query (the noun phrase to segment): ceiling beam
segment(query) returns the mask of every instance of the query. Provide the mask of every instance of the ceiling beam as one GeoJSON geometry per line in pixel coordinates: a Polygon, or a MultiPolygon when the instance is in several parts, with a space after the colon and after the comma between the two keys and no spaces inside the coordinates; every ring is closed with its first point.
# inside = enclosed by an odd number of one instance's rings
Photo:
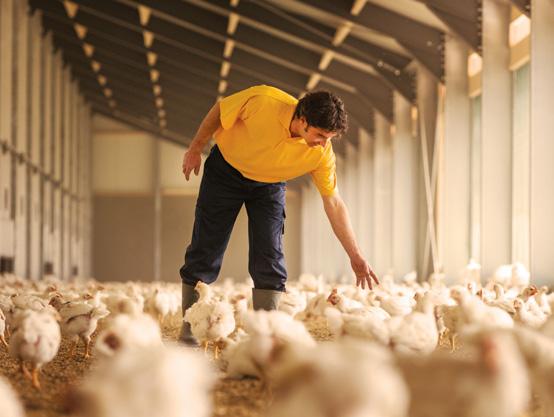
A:
{"type": "Polygon", "coordinates": [[[363,97],[367,97],[368,100],[388,121],[393,122],[393,91],[386,85],[381,82],[377,77],[367,74],[361,75],[359,71],[355,71],[349,66],[335,60],[332,61],[326,72],[332,76],[340,74],[347,79],[351,79],[357,86],[357,90],[361,93],[363,97]]]}
{"type": "Polygon", "coordinates": [[[530,18],[531,16],[532,11],[531,4],[531,0],[511,0],[512,3],[524,14],[528,17],[530,18]]]}
{"type": "MultiPolygon", "coordinates": [[[[377,31],[393,38],[408,51],[432,73],[439,79],[443,79],[444,71],[442,64],[444,44],[443,33],[436,29],[371,3],[366,3],[364,7],[356,17],[350,13],[351,3],[347,4],[343,2],[312,0],[303,0],[299,2],[325,11],[340,20],[349,21],[357,25],[377,31]]],[[[284,7],[282,3],[272,0],[272,3],[284,7]]]]}
{"type": "MultiPolygon", "coordinates": [[[[302,63],[303,67],[310,68],[315,72],[326,74],[326,70],[319,70],[318,66],[322,53],[328,50],[372,67],[377,74],[381,77],[381,81],[389,87],[396,89],[411,102],[416,98],[410,76],[403,69],[411,60],[368,43],[356,40],[345,42],[337,46],[333,44],[336,28],[330,28],[317,22],[297,16],[290,15],[283,10],[264,1],[244,0],[240,2],[237,8],[231,7],[227,0],[206,1],[202,0],[181,0],[220,14],[226,15],[234,13],[240,16],[240,23],[236,37],[240,40],[241,34],[246,39],[255,39],[262,47],[270,43],[293,44],[297,46],[297,52],[290,51],[295,60],[308,56],[308,60],[302,63]],[[314,64],[309,61],[318,60],[314,64]]],[[[335,73],[334,78],[346,84],[350,84],[357,88],[359,86],[335,73]]],[[[368,74],[352,66],[352,71],[358,71],[362,74],[368,74]]]]}
{"type": "Polygon", "coordinates": [[[473,0],[460,0],[456,1],[442,0],[416,0],[425,4],[429,10],[433,13],[455,33],[462,39],[475,51],[481,53],[481,7],[479,3],[473,0]]]}
{"type": "MultiPolygon", "coordinates": [[[[281,86],[288,85],[288,83],[282,80],[283,73],[289,71],[289,74],[295,74],[294,72],[290,72],[289,68],[283,67],[280,70],[273,65],[269,64],[264,59],[259,59],[257,55],[246,52],[240,51],[244,59],[239,59],[238,65],[233,65],[234,70],[241,71],[244,75],[249,76],[261,73],[266,75],[265,79],[276,82],[281,86]],[[249,59],[252,55],[255,59],[249,59]],[[270,71],[273,75],[267,73],[270,71]]],[[[127,48],[134,48],[139,50],[146,54],[146,49],[141,48],[134,45],[128,44],[117,39],[102,35],[104,40],[98,51],[104,61],[113,60],[121,61],[125,64],[132,65],[132,62],[128,62],[119,57],[115,51],[111,51],[110,43],[117,44],[127,48]]],[[[64,29],[65,33],[72,33],[68,40],[80,45],[79,41],[71,30],[71,23],[67,18],[54,15],[50,12],[45,12],[44,14],[48,20],[47,24],[51,29],[53,24],[50,20],[58,20],[57,25],[64,25],[64,29]]],[[[163,42],[167,42],[169,38],[157,36],[157,40],[153,46],[154,51],[163,42]]],[[[189,39],[191,31],[181,31],[180,35],[182,39],[189,39]]],[[[217,62],[224,61],[220,56],[209,56],[212,60],[217,62]]],[[[89,28],[89,32],[100,35],[99,30],[93,28],[89,28]]],[[[289,91],[301,92],[302,87],[289,91]]],[[[197,85],[191,84],[191,88],[198,90],[197,85]]],[[[202,73],[200,66],[195,73],[202,73]]],[[[170,48],[177,45],[174,41],[170,48]]],[[[166,57],[159,57],[162,59],[171,60],[166,57]]],[[[220,65],[216,63],[218,73],[220,65]]],[[[213,94],[215,98],[216,92],[214,89],[213,94]]],[[[144,70],[148,69],[144,63],[144,70]]],[[[176,47],[174,51],[180,51],[176,47]]],[[[128,71],[134,71],[131,67],[128,71]]]]}

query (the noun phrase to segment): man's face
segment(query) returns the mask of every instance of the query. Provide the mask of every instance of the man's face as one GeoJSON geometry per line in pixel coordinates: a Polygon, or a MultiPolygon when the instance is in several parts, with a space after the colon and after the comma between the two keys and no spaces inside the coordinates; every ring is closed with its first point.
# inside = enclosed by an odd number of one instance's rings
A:
{"type": "Polygon", "coordinates": [[[302,127],[300,133],[302,137],[310,147],[320,146],[325,147],[328,141],[333,138],[337,134],[334,132],[330,132],[323,129],[312,126],[309,126],[307,122],[303,119],[302,127]]]}

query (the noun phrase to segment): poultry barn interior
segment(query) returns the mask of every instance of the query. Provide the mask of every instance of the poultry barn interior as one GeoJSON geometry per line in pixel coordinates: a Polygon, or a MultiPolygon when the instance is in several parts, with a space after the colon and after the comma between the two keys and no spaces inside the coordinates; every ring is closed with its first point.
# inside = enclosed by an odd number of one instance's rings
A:
{"type": "MultiPolygon", "coordinates": [[[[554,70],[554,1],[543,0],[0,0],[0,417],[370,417],[554,417],[554,186],[554,70]],[[348,131],[327,141],[337,185],[330,198],[321,192],[315,170],[287,180],[277,240],[286,260],[286,291],[256,288],[253,259],[263,250],[253,243],[253,214],[241,205],[215,283],[199,279],[187,294],[182,266],[192,238],[213,238],[197,231],[196,220],[205,162],[220,140],[218,136],[203,148],[201,170],[185,179],[184,162],[199,140],[201,127],[215,108],[217,126],[228,130],[222,110],[231,96],[261,84],[274,87],[292,104],[322,89],[340,97],[348,114],[348,131]],[[344,200],[351,239],[335,224],[325,198],[344,200]],[[379,282],[361,281],[352,248],[375,273],[379,282]],[[261,289],[273,297],[259,309],[255,294],[261,289]],[[183,342],[185,328],[199,345],[183,342]]],[[[293,114],[284,139],[311,148],[307,135],[296,135],[293,114]]],[[[259,128],[249,140],[268,138],[274,130],[259,128]]]]}

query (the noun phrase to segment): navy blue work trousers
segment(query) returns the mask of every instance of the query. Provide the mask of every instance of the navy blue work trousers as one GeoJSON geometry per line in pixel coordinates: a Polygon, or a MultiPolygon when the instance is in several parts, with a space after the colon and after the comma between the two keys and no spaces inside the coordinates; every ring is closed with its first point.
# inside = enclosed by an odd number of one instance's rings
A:
{"type": "Polygon", "coordinates": [[[254,288],[284,291],[287,274],[283,251],[283,239],[285,215],[285,182],[271,183],[259,182],[246,178],[223,158],[219,148],[215,144],[206,160],[195,212],[195,218],[191,243],[186,249],[184,264],[179,271],[183,283],[194,286],[199,281],[209,284],[215,281],[220,271],[225,251],[237,216],[243,204],[245,204],[248,217],[249,255],[249,271],[254,283],[254,288]]]}

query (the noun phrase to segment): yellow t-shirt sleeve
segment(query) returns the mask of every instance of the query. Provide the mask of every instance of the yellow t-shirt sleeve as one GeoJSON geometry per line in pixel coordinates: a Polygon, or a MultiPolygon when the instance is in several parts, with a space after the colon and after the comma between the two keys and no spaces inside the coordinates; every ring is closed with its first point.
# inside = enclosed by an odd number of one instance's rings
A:
{"type": "Polygon", "coordinates": [[[321,196],[333,196],[338,190],[336,171],[336,158],[330,142],[325,150],[325,151],[319,164],[315,170],[310,173],[311,177],[321,196]]]}
{"type": "Polygon", "coordinates": [[[252,87],[226,97],[220,101],[220,119],[222,127],[226,130],[231,128],[238,119],[245,120],[254,114],[259,108],[255,100],[250,99],[260,93],[256,87],[252,87]]]}

